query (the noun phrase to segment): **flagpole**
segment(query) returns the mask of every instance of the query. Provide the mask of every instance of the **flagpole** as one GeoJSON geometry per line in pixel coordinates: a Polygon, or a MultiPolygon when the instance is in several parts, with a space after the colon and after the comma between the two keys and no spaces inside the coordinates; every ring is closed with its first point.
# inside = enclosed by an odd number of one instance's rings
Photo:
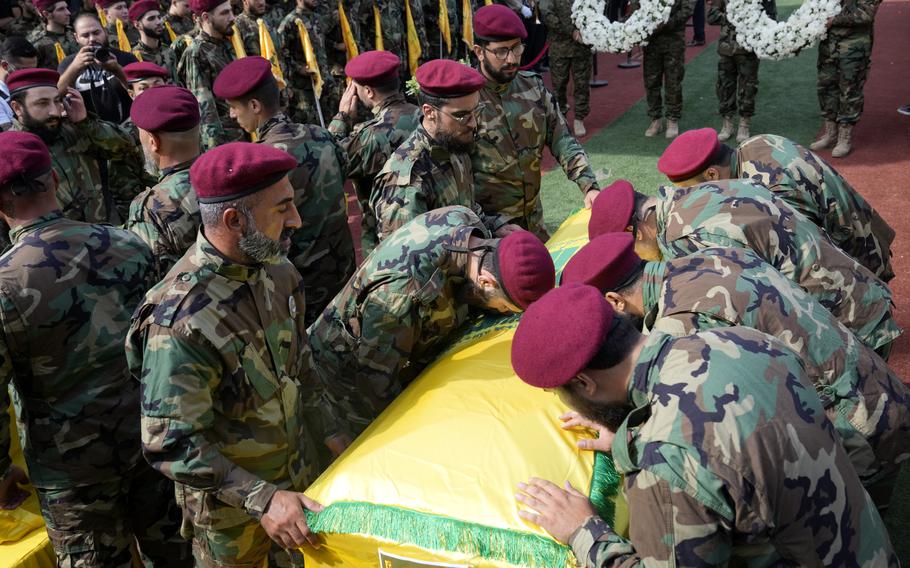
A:
{"type": "Polygon", "coordinates": [[[321,128],[326,128],[322,111],[319,94],[317,95],[315,87],[315,80],[312,75],[310,75],[311,83],[313,90],[315,104],[321,128]]]}

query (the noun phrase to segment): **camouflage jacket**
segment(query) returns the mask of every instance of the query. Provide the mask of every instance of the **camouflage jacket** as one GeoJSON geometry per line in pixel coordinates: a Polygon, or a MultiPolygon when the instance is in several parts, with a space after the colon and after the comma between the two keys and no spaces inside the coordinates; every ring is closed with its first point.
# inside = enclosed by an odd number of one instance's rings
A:
{"type": "Polygon", "coordinates": [[[618,430],[611,451],[618,471],[625,475],[625,492],[631,514],[629,540],[617,535],[603,520],[593,516],[572,536],[571,545],[581,565],[592,568],[639,565],[658,566],[834,566],[899,566],[882,520],[859,481],[796,356],[774,338],[749,328],[735,327],[678,338],[657,331],[649,336],[635,364],[629,384],[629,401],[635,409],[618,430]],[[731,384],[731,376],[743,379],[731,384]]]}
{"type": "Polygon", "coordinates": [[[168,13],[163,15],[163,19],[172,29],[176,36],[179,36],[188,34],[196,27],[192,17],[180,17],[174,16],[168,13]]]}
{"type": "Polygon", "coordinates": [[[177,66],[176,54],[170,47],[165,44],[164,40],[160,40],[158,48],[153,49],[140,41],[133,45],[132,53],[138,61],[150,62],[165,68],[170,72],[172,77],[175,77],[177,66]]]}
{"type": "Polygon", "coordinates": [[[196,244],[177,264],[166,279],[154,286],[134,315],[127,342],[127,356],[132,374],[142,382],[141,427],[143,453],[152,466],[177,483],[177,500],[193,525],[218,530],[260,518],[277,488],[303,490],[318,472],[317,451],[327,424],[316,417],[326,416],[331,407],[321,396],[321,386],[312,374],[312,363],[302,316],[305,300],[300,276],[288,261],[270,265],[240,265],[223,258],[200,231],[196,244]]]}
{"type": "MultiPolygon", "coordinates": [[[[117,125],[90,116],[78,123],[63,122],[61,136],[48,146],[54,170],[58,178],[57,198],[65,217],[79,221],[90,222],[109,222],[113,213],[113,196],[109,186],[104,188],[98,161],[115,158],[140,160],[139,151],[129,133],[117,125]]],[[[14,122],[13,130],[25,130],[19,122],[14,122]]]]}
{"type": "MultiPolygon", "coordinates": [[[[130,46],[134,45],[139,42],[140,38],[139,31],[128,21],[123,21],[123,28],[130,46]]],[[[111,47],[119,48],[116,26],[116,21],[111,19],[106,29],[108,36],[108,42],[111,47]]]]}
{"type": "MultiPolygon", "coordinates": [[[[707,22],[712,25],[716,25],[721,26],[720,33],[718,40],[717,53],[723,56],[730,56],[748,54],[752,52],[743,47],[737,42],[735,29],[726,17],[726,0],[713,0],[707,12],[707,22]]],[[[762,6],[765,13],[773,20],[777,20],[777,13],[776,0],[762,0],[762,6]]]]}
{"type": "Polygon", "coordinates": [[[478,216],[466,207],[446,207],[420,215],[379,245],[366,260],[309,331],[318,370],[328,384],[334,397],[345,405],[348,418],[355,426],[364,427],[412,380],[433,360],[452,332],[468,318],[468,305],[457,300],[457,291],[466,278],[467,255],[451,250],[458,247],[467,247],[470,236],[475,233],[486,238],[490,236],[478,216]]]}
{"type": "Polygon", "coordinates": [[[307,300],[305,315],[306,324],[310,325],[345,284],[354,271],[356,264],[352,237],[347,223],[344,162],[344,156],[329,132],[318,126],[293,123],[282,113],[269,120],[257,130],[258,141],[288,152],[298,160],[298,167],[290,173],[289,178],[295,193],[295,203],[302,221],[302,227],[293,233],[289,257],[302,276],[307,300]]]}
{"type": "Polygon", "coordinates": [[[352,180],[363,213],[361,242],[364,255],[368,255],[376,245],[376,224],[375,215],[369,205],[370,192],[375,179],[393,152],[407,139],[420,123],[419,109],[413,104],[406,102],[403,95],[399,94],[389,97],[372,109],[374,117],[355,126],[352,131],[349,122],[350,118],[337,113],[327,129],[336,137],[347,160],[348,178],[352,180]]]}
{"type": "Polygon", "coordinates": [[[133,234],[116,228],[72,221],[55,212],[17,228],[10,234],[15,246],[0,258],[0,400],[0,472],[9,465],[10,438],[7,385],[13,384],[19,430],[31,481],[38,488],[59,489],[111,480],[123,474],[140,461],[138,410],[139,388],[130,378],[123,350],[130,315],[151,283],[151,252],[133,234]]]}
{"type": "Polygon", "coordinates": [[[224,67],[235,59],[233,48],[229,40],[216,40],[204,31],[198,31],[192,42],[183,52],[178,64],[178,74],[185,83],[186,88],[193,92],[200,105],[202,146],[207,150],[221,144],[242,139],[242,132],[234,120],[230,118],[227,101],[215,98],[212,89],[215,79],[224,67]]]}
{"type": "Polygon", "coordinates": [[[540,197],[541,175],[541,161],[545,147],[549,148],[570,180],[574,181],[583,193],[598,187],[595,177],[583,148],[570,131],[554,97],[546,88],[539,75],[529,72],[519,72],[513,81],[502,85],[490,82],[480,91],[483,107],[478,118],[479,134],[476,147],[472,155],[475,197],[487,215],[501,215],[503,224],[514,223],[534,232],[545,241],[548,236],[543,221],[540,197]]]}
{"type": "Polygon", "coordinates": [[[682,336],[720,327],[743,326],[759,330],[776,338],[801,357],[808,377],[814,385],[829,416],[842,439],[856,471],[865,485],[895,474],[902,460],[910,456],[910,392],[875,352],[863,344],[810,295],[748,249],[708,248],[694,254],[665,262],[653,262],[645,265],[643,293],[646,328],[682,336]]]}
{"type": "Polygon", "coordinates": [[[663,258],[667,260],[687,255],[709,247],[749,248],[784,275],[798,284],[817,300],[862,341],[873,349],[886,346],[902,333],[891,316],[893,307],[891,292],[885,284],[832,243],[817,226],[758,183],[739,180],[726,180],[679,188],[661,187],[662,200],[657,207],[658,242],[663,258]]]}
{"type": "Polygon", "coordinates": [[[189,170],[195,159],[163,170],[157,185],[148,189],[134,199],[130,205],[126,228],[139,236],[152,250],[156,263],[156,282],[161,280],[195,242],[201,222],[198,204],[195,193],[190,183],[189,170]]]}
{"type": "Polygon", "coordinates": [[[76,41],[72,30],[69,28],[62,34],[49,31],[42,27],[29,34],[28,39],[38,51],[38,66],[56,71],[62,61],[58,57],[55,44],[59,44],[64,54],[64,57],[78,51],[80,47],[76,41]]]}
{"type": "Polygon", "coordinates": [[[370,207],[376,216],[378,238],[382,240],[419,215],[435,209],[456,205],[472,208],[482,219],[485,225],[493,231],[504,224],[493,216],[485,216],[475,198],[470,154],[452,153],[436,144],[421,124],[393,153],[375,179],[370,200],[370,207]]]}
{"type": "Polygon", "coordinates": [[[835,16],[829,29],[829,36],[841,37],[851,35],[855,33],[866,33],[871,34],[873,29],[875,16],[881,0],[843,0],[841,13],[835,16]]]}
{"type": "Polygon", "coordinates": [[[280,59],[285,66],[286,78],[289,87],[298,91],[313,91],[312,76],[306,72],[307,66],[296,21],[300,19],[307,30],[316,56],[323,82],[323,91],[331,87],[334,80],[332,75],[327,56],[325,41],[327,31],[323,27],[323,22],[316,11],[297,8],[285,16],[278,28],[279,47],[280,59]]]}
{"type": "MultiPolygon", "coordinates": [[[[259,39],[259,26],[258,22],[260,18],[255,17],[243,12],[236,17],[235,23],[241,34],[242,39],[247,55],[261,55],[261,49],[259,39]]],[[[262,17],[266,24],[268,31],[272,36],[273,43],[276,43],[276,35],[283,16],[278,10],[268,10],[262,17]]]]}
{"type": "Polygon", "coordinates": [[[760,183],[824,230],[834,243],[881,279],[887,282],[894,277],[891,261],[891,244],[895,237],[895,232],[874,209],[839,173],[816,154],[788,139],[774,135],[759,135],[746,140],[734,152],[731,162],[731,177],[749,179],[760,183]]]}
{"type": "Polygon", "coordinates": [[[538,6],[540,18],[546,26],[548,34],[547,38],[550,43],[549,53],[559,56],[591,56],[591,47],[575,40],[572,35],[576,30],[572,17],[572,0],[540,0],[538,6]]]}

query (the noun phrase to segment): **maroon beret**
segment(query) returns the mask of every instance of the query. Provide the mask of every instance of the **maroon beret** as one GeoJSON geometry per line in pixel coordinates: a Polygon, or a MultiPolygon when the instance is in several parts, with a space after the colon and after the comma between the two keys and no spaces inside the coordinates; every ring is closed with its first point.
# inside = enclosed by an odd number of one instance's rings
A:
{"type": "Polygon", "coordinates": [[[229,0],[190,0],[189,5],[191,11],[197,15],[206,12],[212,11],[229,0]]]}
{"type": "Polygon", "coordinates": [[[500,4],[491,4],[481,8],[475,13],[473,21],[474,32],[477,37],[489,40],[506,40],[515,38],[526,39],[527,31],[520,17],[512,9],[500,4]]]}
{"type": "Polygon", "coordinates": [[[587,285],[574,284],[557,288],[547,293],[530,307],[522,316],[512,342],[511,351],[512,367],[521,380],[533,386],[541,388],[555,388],[566,384],[587,366],[599,350],[604,339],[609,332],[613,319],[613,309],[597,289],[587,285]]]}
{"type": "Polygon", "coordinates": [[[288,153],[268,145],[243,142],[233,142],[213,148],[200,156],[190,169],[190,180],[200,203],[218,203],[241,198],[260,191],[277,183],[298,165],[297,160],[288,153]]]}
{"type": "Polygon", "coordinates": [[[55,5],[59,2],[62,2],[66,0],[33,0],[33,4],[39,11],[50,12],[55,5]]]}
{"type": "Polygon", "coordinates": [[[630,225],[635,201],[635,193],[632,184],[626,180],[619,179],[603,190],[592,206],[591,216],[588,226],[588,236],[591,241],[598,236],[606,233],[623,232],[630,225]]]}
{"type": "Polygon", "coordinates": [[[34,68],[15,71],[8,75],[6,81],[6,85],[11,95],[30,88],[46,86],[56,87],[60,76],[56,71],[42,68],[34,68]]]}
{"type": "Polygon", "coordinates": [[[197,100],[190,91],[184,88],[171,85],[161,85],[144,91],[132,102],[130,116],[134,124],[139,128],[148,132],[183,132],[189,130],[200,123],[200,112],[197,100]]]}
{"type": "Polygon", "coordinates": [[[95,4],[104,10],[105,10],[118,3],[122,2],[126,2],[126,0],[95,0],[95,4]]]}
{"type": "Polygon", "coordinates": [[[551,255],[542,242],[530,232],[522,230],[511,233],[501,240],[496,251],[496,263],[502,286],[509,300],[518,307],[525,309],[555,286],[555,269],[551,255]]]}
{"type": "Polygon", "coordinates": [[[673,140],[660,157],[657,164],[658,170],[667,176],[671,182],[682,181],[693,177],[706,169],[721,146],[717,132],[710,127],[685,132],[673,140]]]}
{"type": "Polygon", "coordinates": [[[415,77],[422,92],[432,96],[447,98],[454,98],[469,95],[482,89],[485,84],[485,80],[482,74],[467,65],[449,59],[436,59],[423,64],[416,70],[415,77]]]}
{"type": "Polygon", "coordinates": [[[129,7],[128,16],[130,21],[136,21],[141,19],[147,12],[154,11],[161,11],[161,6],[157,0],[138,0],[129,7]]]}
{"type": "Polygon", "coordinates": [[[170,72],[165,68],[150,62],[133,62],[122,68],[127,79],[128,83],[134,83],[150,77],[160,77],[166,79],[170,78],[170,72]]]}
{"type": "Polygon", "coordinates": [[[18,179],[31,180],[50,171],[51,167],[51,158],[47,147],[39,137],[32,133],[16,131],[0,132],[0,155],[4,156],[0,163],[0,188],[18,179]]]}
{"type": "Polygon", "coordinates": [[[216,96],[223,99],[234,99],[242,97],[259,87],[266,80],[273,77],[271,63],[265,58],[258,56],[250,56],[240,59],[236,59],[223,68],[217,77],[213,85],[213,91],[216,96]]]}
{"type": "Polygon", "coordinates": [[[629,283],[631,277],[638,274],[637,269],[643,264],[641,259],[634,251],[634,236],[628,232],[603,234],[582,247],[569,261],[562,272],[561,285],[577,283],[594,286],[604,293],[621,288],[629,283]]]}
{"type": "Polygon", "coordinates": [[[375,86],[387,83],[399,76],[400,58],[396,55],[387,51],[376,50],[365,52],[351,59],[345,66],[345,75],[363,86],[375,86]]]}

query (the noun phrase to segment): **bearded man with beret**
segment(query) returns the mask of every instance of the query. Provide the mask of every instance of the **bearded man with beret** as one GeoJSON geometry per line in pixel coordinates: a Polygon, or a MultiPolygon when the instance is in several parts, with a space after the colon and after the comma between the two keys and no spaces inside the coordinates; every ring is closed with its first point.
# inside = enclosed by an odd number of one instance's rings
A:
{"type": "Polygon", "coordinates": [[[140,385],[131,379],[123,347],[131,315],[152,280],[152,252],[132,233],[105,225],[65,219],[54,196],[58,177],[45,144],[34,134],[21,132],[0,133],[0,219],[10,227],[13,246],[0,260],[0,500],[2,508],[15,508],[23,494],[17,485],[26,479],[22,470],[10,464],[9,447],[20,440],[10,440],[8,385],[13,387],[20,436],[31,481],[37,492],[49,538],[60,566],[130,568],[135,546],[147,566],[190,566],[190,546],[179,534],[180,516],[175,502],[173,482],[151,469],[141,456],[139,426],[140,385]]]}
{"type": "Polygon", "coordinates": [[[560,164],[568,178],[577,184],[582,194],[585,207],[590,207],[599,193],[599,187],[585,151],[570,130],[554,96],[549,92],[538,73],[518,71],[527,31],[519,16],[504,5],[493,4],[479,9],[474,18],[475,43],[473,50],[486,83],[480,91],[481,107],[478,118],[478,137],[472,157],[472,164],[476,198],[486,215],[499,217],[502,223],[512,223],[532,232],[545,242],[549,237],[544,223],[540,194],[543,149],[548,148],[560,164]]]}
{"type": "Polygon", "coordinates": [[[158,0],[138,0],[130,6],[128,13],[131,24],[138,32],[141,39],[132,45],[132,53],[139,61],[152,63],[165,68],[172,73],[176,70],[175,52],[170,49],[166,40],[166,30],[162,18],[162,11],[158,0]]]}
{"type": "Polygon", "coordinates": [[[611,452],[617,470],[624,475],[624,491],[631,513],[628,539],[623,537],[595,513],[588,499],[573,487],[535,478],[518,485],[521,517],[541,526],[559,541],[570,545],[579,565],[589,568],[642,565],[699,566],[900,566],[883,522],[856,474],[805,372],[801,359],[775,337],[744,327],[717,329],[679,338],[659,331],[645,336],[614,311],[597,288],[578,284],[557,288],[537,301],[522,317],[512,343],[512,365],[517,375],[531,386],[553,390],[577,413],[563,416],[565,428],[592,428],[600,437],[579,441],[582,448],[611,452]]]}
{"type": "MultiPolygon", "coordinates": [[[[129,9],[129,3],[125,0],[96,0],[95,4],[99,11],[99,18],[102,11],[107,22],[106,32],[112,47],[120,47],[119,40],[118,27],[122,30],[130,46],[135,45],[139,40],[139,34],[138,30],[130,26],[129,9]]],[[[127,51],[126,46],[122,46],[122,51],[127,51]]]]}
{"type": "Polygon", "coordinates": [[[202,225],[195,244],[160,283],[150,291],[134,315],[127,342],[127,355],[133,375],[142,382],[141,419],[142,449],[150,465],[175,481],[178,501],[184,512],[183,535],[192,538],[196,566],[249,566],[302,564],[298,547],[319,541],[306,525],[306,511],[322,508],[301,493],[324,467],[322,445],[337,455],[349,442],[319,381],[312,374],[310,351],[302,315],[306,303],[301,276],[286,258],[292,232],[301,226],[288,176],[298,163],[291,155],[267,145],[240,142],[225,144],[200,156],[188,170],[199,203],[202,225]]]}
{"type": "Polygon", "coordinates": [[[353,426],[358,430],[366,427],[441,351],[456,329],[467,320],[473,308],[507,314],[519,313],[554,285],[555,276],[553,262],[547,249],[530,232],[518,230],[501,239],[494,239],[479,217],[468,207],[452,206],[433,210],[419,215],[379,244],[309,331],[317,367],[334,397],[342,403],[353,426]]]}

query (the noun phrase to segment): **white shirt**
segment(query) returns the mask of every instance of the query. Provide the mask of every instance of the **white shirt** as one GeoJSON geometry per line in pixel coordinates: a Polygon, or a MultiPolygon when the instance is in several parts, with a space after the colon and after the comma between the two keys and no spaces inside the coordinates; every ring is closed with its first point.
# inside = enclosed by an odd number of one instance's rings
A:
{"type": "Polygon", "coordinates": [[[9,104],[9,97],[10,99],[9,91],[4,81],[0,81],[0,125],[7,124],[13,122],[15,116],[9,104]]]}

